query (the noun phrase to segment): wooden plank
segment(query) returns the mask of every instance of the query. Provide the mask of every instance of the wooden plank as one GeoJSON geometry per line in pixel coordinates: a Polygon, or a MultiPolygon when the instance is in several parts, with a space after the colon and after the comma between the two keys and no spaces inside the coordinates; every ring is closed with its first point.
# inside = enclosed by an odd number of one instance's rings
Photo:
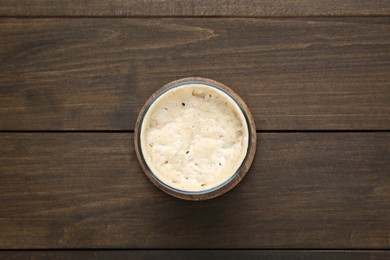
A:
{"type": "Polygon", "coordinates": [[[154,91],[170,81],[189,76],[208,77],[226,84],[235,90],[248,104],[254,116],[258,129],[263,130],[358,130],[390,130],[390,22],[388,18],[301,19],[0,19],[0,130],[133,130],[136,117],[143,104],[154,91]]]}
{"type": "Polygon", "coordinates": [[[216,199],[200,202],[183,201],[169,196],[154,187],[143,174],[135,158],[131,133],[1,133],[0,139],[0,249],[41,248],[176,248],[214,249],[219,248],[298,248],[329,249],[333,248],[356,249],[390,249],[390,133],[373,133],[263,133],[258,135],[257,158],[244,180],[233,190],[216,199]]]}
{"type": "Polygon", "coordinates": [[[0,258],[9,260],[32,259],[59,259],[63,260],[70,259],[115,259],[119,260],[124,259],[178,259],[227,259],[276,259],[297,260],[312,259],[314,258],[318,260],[340,259],[344,260],[346,259],[363,260],[368,259],[372,260],[379,259],[387,260],[390,256],[390,251],[376,251],[360,250],[356,251],[340,250],[335,251],[329,250],[92,250],[80,251],[66,250],[44,251],[39,250],[37,251],[0,251],[0,258]]]}
{"type": "Polygon", "coordinates": [[[119,0],[105,1],[101,0],[83,1],[66,0],[62,1],[42,0],[2,0],[0,6],[0,16],[122,16],[207,16],[243,16],[247,17],[304,16],[356,16],[379,15],[390,15],[390,2],[385,0],[374,1],[352,0],[345,0],[341,3],[335,0],[329,0],[325,1],[317,0],[290,0],[286,1],[280,0],[275,1],[269,0],[221,0],[217,1],[199,0],[143,0],[123,1],[119,0]]]}

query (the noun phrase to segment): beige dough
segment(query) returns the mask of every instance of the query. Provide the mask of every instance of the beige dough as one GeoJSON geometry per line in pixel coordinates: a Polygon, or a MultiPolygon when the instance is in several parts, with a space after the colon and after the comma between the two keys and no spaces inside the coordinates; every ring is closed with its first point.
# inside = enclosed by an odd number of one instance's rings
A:
{"type": "Polygon", "coordinates": [[[248,147],[248,127],[244,115],[234,100],[221,90],[202,84],[188,84],[171,89],[164,93],[151,105],[144,118],[141,129],[141,149],[146,162],[151,170],[158,179],[171,187],[185,191],[197,191],[208,190],[221,184],[233,176],[241,165],[246,155],[248,147]]]}

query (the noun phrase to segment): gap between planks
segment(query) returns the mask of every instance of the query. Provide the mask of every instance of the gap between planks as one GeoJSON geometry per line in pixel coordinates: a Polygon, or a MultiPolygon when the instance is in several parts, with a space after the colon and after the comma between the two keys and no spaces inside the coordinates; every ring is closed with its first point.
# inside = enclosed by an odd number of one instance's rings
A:
{"type": "MultiPolygon", "coordinates": [[[[134,133],[134,130],[0,130],[0,134],[3,133],[11,134],[13,133],[17,134],[18,133],[33,133],[31,134],[38,133],[134,133]]],[[[389,133],[390,130],[256,130],[256,133],[389,133]]]]}

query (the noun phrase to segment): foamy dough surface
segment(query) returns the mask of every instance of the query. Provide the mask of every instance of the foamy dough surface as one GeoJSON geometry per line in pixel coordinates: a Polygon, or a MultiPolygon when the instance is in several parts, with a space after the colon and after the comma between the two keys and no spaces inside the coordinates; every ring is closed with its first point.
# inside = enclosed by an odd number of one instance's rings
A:
{"type": "Polygon", "coordinates": [[[141,131],[141,149],[147,164],[156,177],[166,184],[174,188],[187,191],[201,191],[215,187],[229,179],[238,169],[246,156],[248,145],[248,129],[244,115],[234,100],[222,91],[215,88],[200,84],[189,84],[174,88],[164,93],[152,104],[144,118],[141,131]]]}

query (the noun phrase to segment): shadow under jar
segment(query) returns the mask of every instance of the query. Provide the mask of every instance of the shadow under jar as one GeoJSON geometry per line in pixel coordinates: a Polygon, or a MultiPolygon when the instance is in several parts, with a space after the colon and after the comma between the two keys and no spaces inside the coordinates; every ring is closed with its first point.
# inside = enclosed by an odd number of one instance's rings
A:
{"type": "Polygon", "coordinates": [[[185,78],[170,83],[157,90],[147,101],[141,110],[136,122],[134,139],[136,154],[146,176],[159,188],[165,192],[180,199],[193,200],[206,200],[222,195],[238,184],[248,171],[253,161],[256,149],[256,129],[253,118],[248,108],[241,98],[228,87],[218,82],[203,78],[185,78]]]}

